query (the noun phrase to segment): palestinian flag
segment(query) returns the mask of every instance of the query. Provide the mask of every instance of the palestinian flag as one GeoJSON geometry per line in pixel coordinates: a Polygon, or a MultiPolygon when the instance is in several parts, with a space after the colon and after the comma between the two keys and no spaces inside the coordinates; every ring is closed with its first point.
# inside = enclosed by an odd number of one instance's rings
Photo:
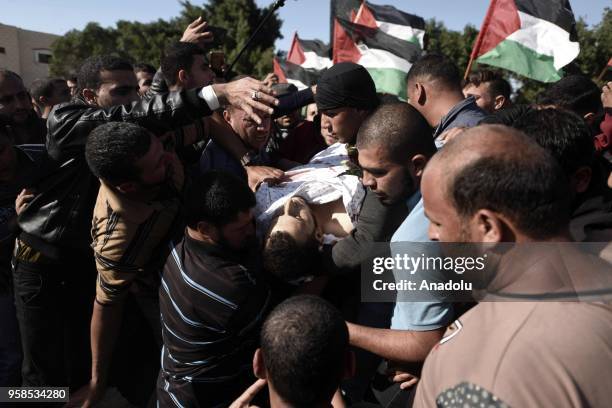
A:
{"type": "Polygon", "coordinates": [[[338,1],[332,2],[332,12],[336,10],[338,14],[334,15],[333,38],[333,63],[349,61],[357,63],[365,67],[373,78],[377,88],[377,92],[396,95],[406,100],[406,89],[405,78],[413,62],[421,56],[423,43],[425,23],[422,18],[401,11],[391,6],[379,6],[364,2],[357,2],[358,8],[342,7],[354,3],[350,0],[344,2],[338,1]]]}
{"type": "Polygon", "coordinates": [[[575,28],[575,18],[568,0],[492,0],[472,53],[472,59],[476,62],[510,70],[526,77],[545,82],[553,82],[559,80],[562,76],[561,68],[567,65],[577,57],[580,51],[575,28]]]}
{"type": "Polygon", "coordinates": [[[281,62],[274,58],[274,72],[278,75],[281,82],[286,82],[293,83],[299,90],[315,84],[322,73],[333,64],[329,56],[330,52],[329,47],[319,40],[301,40],[295,32],[291,47],[288,53],[285,62],[281,62]]]}

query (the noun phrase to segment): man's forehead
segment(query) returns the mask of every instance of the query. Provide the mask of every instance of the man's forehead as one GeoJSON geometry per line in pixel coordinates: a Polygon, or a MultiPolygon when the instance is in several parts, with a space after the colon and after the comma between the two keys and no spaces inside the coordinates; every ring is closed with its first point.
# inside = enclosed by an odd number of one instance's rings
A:
{"type": "Polygon", "coordinates": [[[101,83],[113,86],[133,85],[137,84],[136,76],[132,70],[114,70],[110,71],[106,70],[101,70],[100,75],[101,83]]]}

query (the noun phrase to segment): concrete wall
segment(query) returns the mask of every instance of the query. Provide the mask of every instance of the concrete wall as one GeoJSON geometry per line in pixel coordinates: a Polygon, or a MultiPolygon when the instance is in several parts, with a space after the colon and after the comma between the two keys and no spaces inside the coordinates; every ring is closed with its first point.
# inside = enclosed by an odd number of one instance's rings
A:
{"type": "Polygon", "coordinates": [[[45,78],[49,76],[49,64],[38,62],[36,59],[36,50],[50,52],[51,45],[59,36],[51,34],[20,29],[16,27],[4,25],[0,23],[0,47],[5,47],[5,54],[0,53],[0,68],[4,68],[12,70],[22,76],[25,86],[29,87],[34,80],[38,78],[45,78]]]}

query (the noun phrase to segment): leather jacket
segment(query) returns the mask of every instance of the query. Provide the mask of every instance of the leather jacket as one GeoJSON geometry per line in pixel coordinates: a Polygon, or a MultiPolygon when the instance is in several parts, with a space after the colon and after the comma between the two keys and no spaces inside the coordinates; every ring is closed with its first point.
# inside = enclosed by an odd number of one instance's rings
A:
{"type": "Polygon", "coordinates": [[[32,185],[36,192],[36,196],[17,219],[22,232],[19,239],[51,259],[58,259],[75,249],[87,249],[91,242],[90,232],[92,215],[99,186],[99,182],[89,169],[85,158],[85,145],[89,133],[98,126],[111,121],[127,121],[134,122],[148,129],[156,135],[160,135],[178,127],[184,126],[212,113],[205,101],[198,96],[200,89],[196,89],[167,93],[140,100],[129,105],[120,105],[105,109],[89,105],[83,99],[77,98],[70,102],[56,106],[48,117],[47,156],[43,161],[38,176],[32,185]]]}

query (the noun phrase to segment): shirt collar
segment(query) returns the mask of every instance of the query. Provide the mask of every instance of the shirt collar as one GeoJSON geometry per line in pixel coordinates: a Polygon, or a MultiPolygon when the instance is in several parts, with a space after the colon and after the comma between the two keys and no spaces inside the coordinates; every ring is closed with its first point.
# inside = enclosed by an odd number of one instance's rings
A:
{"type": "Polygon", "coordinates": [[[406,204],[410,212],[413,210],[421,199],[421,194],[420,189],[414,193],[407,199],[406,204]]]}

